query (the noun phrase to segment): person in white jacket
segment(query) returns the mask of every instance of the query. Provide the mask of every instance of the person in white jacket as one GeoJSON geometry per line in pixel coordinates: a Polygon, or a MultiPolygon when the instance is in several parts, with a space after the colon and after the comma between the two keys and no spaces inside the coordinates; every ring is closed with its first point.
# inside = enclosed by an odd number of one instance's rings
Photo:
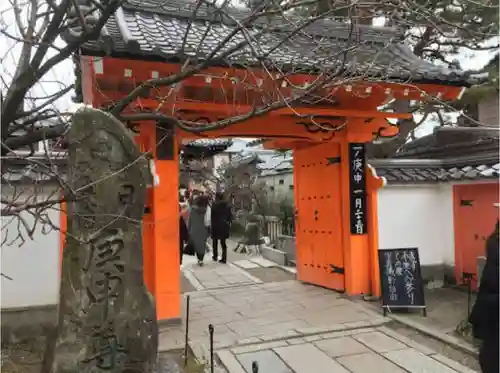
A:
{"type": "MultiPolygon", "coordinates": [[[[204,192],[204,196],[206,196],[209,202],[208,207],[207,205],[206,212],[204,218],[205,227],[206,227],[208,234],[208,236],[210,236],[211,226],[211,200],[208,194],[204,192]]],[[[206,252],[209,253],[212,251],[212,247],[210,245],[207,240],[206,248],[206,252]]]]}

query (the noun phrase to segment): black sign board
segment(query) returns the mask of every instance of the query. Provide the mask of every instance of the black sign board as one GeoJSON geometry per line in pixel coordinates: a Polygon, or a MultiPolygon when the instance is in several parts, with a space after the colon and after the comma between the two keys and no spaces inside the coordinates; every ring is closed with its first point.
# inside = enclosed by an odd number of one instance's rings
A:
{"type": "Polygon", "coordinates": [[[394,308],[402,308],[406,309],[415,308],[419,308],[423,310],[423,315],[426,316],[426,312],[424,296],[424,287],[421,272],[418,250],[417,248],[403,248],[399,249],[381,249],[378,253],[382,293],[382,305],[384,312],[384,316],[390,310],[394,308]]]}
{"type": "Polygon", "coordinates": [[[349,143],[349,151],[350,191],[350,220],[351,234],[356,235],[362,235],[367,233],[366,204],[366,190],[365,169],[366,165],[365,154],[365,144],[361,143],[349,143]]]}

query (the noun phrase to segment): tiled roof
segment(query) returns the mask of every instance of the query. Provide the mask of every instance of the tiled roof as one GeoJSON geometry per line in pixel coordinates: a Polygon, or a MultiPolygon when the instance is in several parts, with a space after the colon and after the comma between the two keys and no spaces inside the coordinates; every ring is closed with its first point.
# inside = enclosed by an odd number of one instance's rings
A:
{"type": "Polygon", "coordinates": [[[40,155],[30,156],[25,158],[21,157],[7,157],[5,167],[6,171],[2,175],[1,182],[7,184],[30,184],[39,183],[56,182],[61,178],[65,179],[66,173],[66,152],[52,152],[50,159],[45,155],[40,155]]]}
{"type": "MultiPolygon", "coordinates": [[[[331,20],[319,19],[296,32],[298,26],[308,21],[297,17],[267,16],[253,22],[244,32],[238,31],[212,60],[213,64],[259,65],[265,62],[280,66],[284,70],[301,68],[310,71],[316,69],[339,69],[339,74],[346,76],[360,76],[418,82],[439,82],[444,84],[471,85],[483,77],[471,76],[463,71],[434,65],[416,57],[402,38],[399,32],[392,28],[357,26],[331,20]],[[247,39],[253,39],[253,51],[257,51],[257,57],[248,46],[239,49],[223,60],[216,57],[247,39]]],[[[237,23],[252,14],[246,9],[226,8],[222,11],[204,2],[193,2],[177,0],[126,0],[121,7],[109,20],[100,40],[87,43],[82,49],[83,53],[93,55],[109,54],[113,56],[152,58],[170,61],[181,61],[188,57],[202,60],[208,56],[220,42],[235,29],[237,23]]]]}
{"type": "Polygon", "coordinates": [[[500,141],[500,133],[498,129],[490,128],[450,127],[438,127],[430,134],[419,138],[405,144],[398,153],[396,153],[392,158],[405,159],[453,159],[459,157],[470,156],[483,156],[489,153],[496,153],[497,160],[500,141]]]}
{"type": "Polygon", "coordinates": [[[450,162],[435,160],[398,160],[394,159],[386,160],[372,160],[368,163],[375,168],[378,176],[383,177],[390,183],[421,183],[449,181],[466,181],[492,179],[499,179],[500,175],[500,164],[497,160],[486,160],[483,162],[464,165],[454,165],[450,162]]]}
{"type": "Polygon", "coordinates": [[[253,163],[259,164],[264,162],[259,156],[257,153],[248,153],[250,154],[245,154],[236,156],[231,159],[230,163],[226,164],[221,167],[221,169],[234,169],[238,167],[243,165],[247,165],[253,163]]]}
{"type": "Polygon", "coordinates": [[[293,170],[293,158],[289,157],[277,156],[279,157],[274,157],[262,164],[259,164],[258,167],[261,172],[261,176],[267,176],[281,173],[285,173],[293,170]]]}
{"type": "Polygon", "coordinates": [[[233,141],[230,139],[196,139],[198,140],[189,141],[185,143],[183,143],[184,146],[191,147],[226,147],[226,148],[232,145],[233,141]]]}

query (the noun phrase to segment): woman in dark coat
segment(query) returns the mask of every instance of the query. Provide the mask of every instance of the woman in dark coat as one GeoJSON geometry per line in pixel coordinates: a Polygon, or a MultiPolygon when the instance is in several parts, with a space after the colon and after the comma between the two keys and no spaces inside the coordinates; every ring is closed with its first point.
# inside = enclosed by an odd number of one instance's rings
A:
{"type": "Polygon", "coordinates": [[[208,197],[201,195],[195,198],[189,211],[187,228],[190,240],[190,244],[194,245],[194,249],[198,259],[198,264],[202,267],[204,257],[206,250],[206,244],[208,236],[208,230],[205,223],[205,217],[208,205],[208,197]]]}
{"type": "Polygon", "coordinates": [[[492,235],[488,238],[486,246],[486,262],[481,277],[479,291],[472,311],[469,320],[472,325],[474,337],[482,341],[479,354],[479,362],[483,373],[499,373],[499,222],[497,221],[496,227],[492,235]]]}
{"type": "Polygon", "coordinates": [[[228,203],[224,199],[222,193],[216,193],[214,202],[211,209],[211,231],[213,251],[213,260],[218,261],[218,241],[221,241],[222,253],[220,263],[226,263],[227,259],[227,248],[226,241],[230,234],[230,228],[232,217],[231,209],[228,203]]]}
{"type": "Polygon", "coordinates": [[[180,218],[179,222],[180,232],[179,236],[180,242],[179,241],[180,249],[180,264],[182,264],[184,248],[185,245],[188,244],[189,238],[188,231],[186,226],[185,219],[180,214],[179,218],[180,218]]]}

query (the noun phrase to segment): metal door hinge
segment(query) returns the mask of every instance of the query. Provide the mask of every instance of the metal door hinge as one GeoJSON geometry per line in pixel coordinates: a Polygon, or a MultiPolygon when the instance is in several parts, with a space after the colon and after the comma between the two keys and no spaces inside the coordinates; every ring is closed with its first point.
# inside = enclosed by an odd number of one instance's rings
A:
{"type": "Polygon", "coordinates": [[[329,157],[325,158],[327,159],[327,165],[329,165],[336,164],[341,162],[341,158],[340,156],[338,157],[329,157]]]}
{"type": "Polygon", "coordinates": [[[331,273],[344,274],[345,272],[344,268],[343,267],[339,267],[331,264],[330,263],[331,273]]]}

